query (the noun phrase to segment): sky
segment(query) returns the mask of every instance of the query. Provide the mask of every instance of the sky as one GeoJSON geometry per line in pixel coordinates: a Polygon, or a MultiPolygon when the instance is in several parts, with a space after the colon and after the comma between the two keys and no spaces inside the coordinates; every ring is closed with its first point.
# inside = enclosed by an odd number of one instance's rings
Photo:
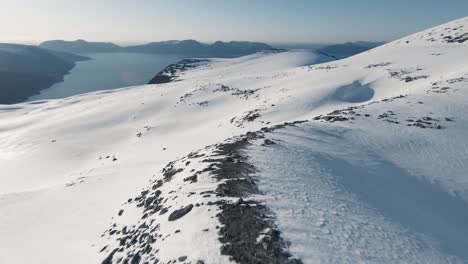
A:
{"type": "Polygon", "coordinates": [[[349,41],[390,41],[421,30],[468,15],[468,0],[303,0],[0,0],[0,42],[9,42],[33,44],[52,39],[63,39],[67,40],[84,39],[91,41],[110,41],[122,44],[134,44],[155,41],[178,39],[194,39],[206,42],[236,40],[260,41],[270,43],[337,43],[349,41]]]}

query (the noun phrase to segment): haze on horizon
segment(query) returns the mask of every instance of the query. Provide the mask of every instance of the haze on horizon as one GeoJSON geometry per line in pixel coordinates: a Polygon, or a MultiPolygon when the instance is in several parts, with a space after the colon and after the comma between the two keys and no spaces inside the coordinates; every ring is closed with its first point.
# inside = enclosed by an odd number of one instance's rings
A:
{"type": "Polygon", "coordinates": [[[195,39],[207,42],[219,40],[240,40],[259,41],[271,43],[334,43],[350,41],[388,41],[467,15],[468,1],[462,0],[414,0],[410,1],[400,0],[389,1],[359,0],[354,1],[336,0],[253,0],[224,1],[216,0],[176,0],[172,1],[120,0],[0,0],[0,42],[8,42],[33,44],[52,39],[63,39],[67,40],[84,39],[94,41],[110,41],[122,44],[130,44],[175,39],[195,39]]]}

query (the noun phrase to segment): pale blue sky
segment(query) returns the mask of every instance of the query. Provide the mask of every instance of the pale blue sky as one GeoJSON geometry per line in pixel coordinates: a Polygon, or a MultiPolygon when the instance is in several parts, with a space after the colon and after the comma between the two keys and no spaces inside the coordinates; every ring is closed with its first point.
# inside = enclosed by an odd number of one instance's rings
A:
{"type": "Polygon", "coordinates": [[[173,39],[186,39],[190,38],[208,42],[216,40],[252,40],[272,43],[279,42],[308,43],[326,43],[363,40],[383,41],[392,40],[432,26],[468,15],[468,0],[397,0],[387,1],[365,0],[165,0],[0,0],[0,42],[12,42],[35,43],[50,39],[62,39],[73,40],[79,38],[97,41],[112,41],[120,43],[137,43],[173,39]]]}

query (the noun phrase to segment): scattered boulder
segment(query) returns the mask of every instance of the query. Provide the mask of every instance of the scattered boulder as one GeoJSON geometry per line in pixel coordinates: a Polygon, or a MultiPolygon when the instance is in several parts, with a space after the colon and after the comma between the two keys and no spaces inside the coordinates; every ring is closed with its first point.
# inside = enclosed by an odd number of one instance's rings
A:
{"type": "Polygon", "coordinates": [[[171,221],[175,221],[181,218],[187,214],[192,210],[193,206],[193,204],[191,204],[189,205],[184,207],[180,209],[176,210],[169,215],[168,220],[171,221]]]}
{"type": "Polygon", "coordinates": [[[264,145],[272,145],[276,144],[273,140],[267,139],[264,140],[264,145]]]}

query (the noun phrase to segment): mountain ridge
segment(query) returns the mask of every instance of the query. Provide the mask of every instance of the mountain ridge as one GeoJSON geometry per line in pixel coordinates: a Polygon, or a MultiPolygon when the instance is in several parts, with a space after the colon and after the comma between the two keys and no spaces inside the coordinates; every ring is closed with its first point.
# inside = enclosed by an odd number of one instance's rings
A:
{"type": "Polygon", "coordinates": [[[266,44],[258,42],[238,41],[234,41],[226,42],[218,41],[212,44],[205,44],[194,40],[189,39],[185,40],[173,40],[157,42],[153,42],[146,44],[123,47],[109,42],[88,42],[84,40],[69,41],[59,40],[54,40],[43,42],[39,46],[47,49],[77,53],[108,52],[127,52],[150,53],[176,54],[197,57],[234,57],[251,54],[257,52],[268,49],[272,49],[272,47],[266,44]]]}

